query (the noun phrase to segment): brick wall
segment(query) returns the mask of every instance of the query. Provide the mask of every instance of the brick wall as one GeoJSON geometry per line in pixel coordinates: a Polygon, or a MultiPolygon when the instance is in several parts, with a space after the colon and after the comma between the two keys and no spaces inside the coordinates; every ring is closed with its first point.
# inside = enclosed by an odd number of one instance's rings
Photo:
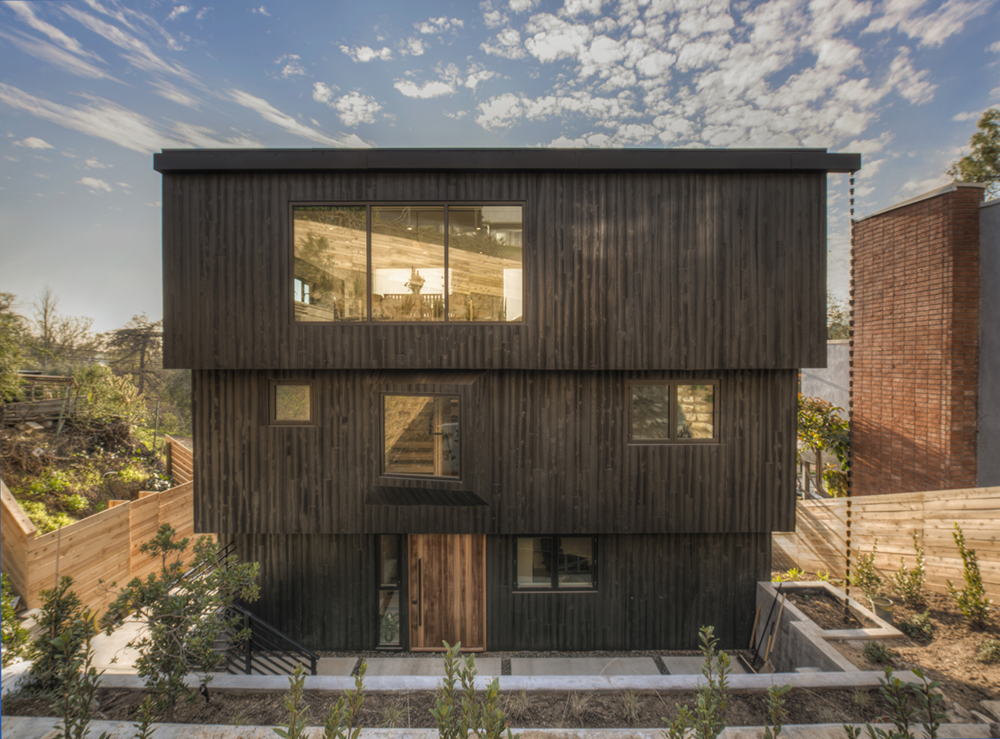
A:
{"type": "Polygon", "coordinates": [[[976,486],[976,427],[979,335],[979,209],[983,188],[958,186],[938,195],[885,211],[856,223],[852,262],[853,334],[852,359],[852,489],[854,495],[885,494],[976,486]]]}

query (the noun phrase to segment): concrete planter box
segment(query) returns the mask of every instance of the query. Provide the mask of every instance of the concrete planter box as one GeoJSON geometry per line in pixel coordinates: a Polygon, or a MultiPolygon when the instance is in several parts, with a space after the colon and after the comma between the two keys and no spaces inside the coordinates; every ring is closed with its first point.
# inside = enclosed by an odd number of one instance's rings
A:
{"type": "MultiPolygon", "coordinates": [[[[861,672],[829,642],[854,640],[867,641],[873,640],[886,641],[905,638],[904,634],[853,598],[848,599],[851,611],[868,619],[877,626],[870,628],[844,629],[822,629],[789,600],[785,602],[781,622],[774,628],[774,623],[781,608],[781,599],[772,607],[778,597],[778,584],[767,582],[758,582],[757,605],[761,608],[756,637],[757,643],[766,642],[773,629],[777,639],[770,660],[778,672],[791,672],[803,668],[817,668],[823,672],[861,672]],[[770,622],[765,621],[768,613],[772,613],[770,622]]],[[[825,592],[839,600],[843,600],[844,592],[826,582],[780,582],[782,596],[787,593],[825,592]]]]}

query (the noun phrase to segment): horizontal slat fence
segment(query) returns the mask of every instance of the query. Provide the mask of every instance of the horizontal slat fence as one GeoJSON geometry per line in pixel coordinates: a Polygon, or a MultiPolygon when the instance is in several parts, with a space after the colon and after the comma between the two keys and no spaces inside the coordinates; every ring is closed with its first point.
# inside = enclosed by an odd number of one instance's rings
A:
{"type": "Polygon", "coordinates": [[[180,442],[169,436],[165,436],[165,448],[167,464],[167,473],[180,483],[193,482],[193,454],[180,442]]]}
{"type": "MultiPolygon", "coordinates": [[[[144,578],[159,568],[160,560],[141,553],[139,547],[153,536],[161,524],[168,523],[177,531],[178,538],[193,537],[193,482],[189,481],[163,492],[144,492],[136,501],[120,501],[101,512],[56,531],[39,536],[35,527],[6,486],[0,481],[1,504],[0,517],[0,553],[3,571],[10,579],[13,590],[23,598],[28,608],[40,607],[40,590],[54,587],[57,574],[71,576],[74,580],[73,589],[85,605],[98,613],[103,612],[114,596],[106,586],[115,581],[121,587],[134,577],[144,578]]],[[[190,545],[184,555],[191,557],[190,545]]],[[[180,446],[176,441],[171,446],[180,446]]]]}
{"type": "MultiPolygon", "coordinates": [[[[963,565],[952,535],[956,521],[963,530],[967,548],[975,549],[987,596],[1000,605],[1000,487],[981,488],[870,496],[852,498],[852,559],[856,559],[857,551],[869,552],[877,538],[876,570],[885,578],[900,568],[900,558],[904,557],[908,570],[914,567],[913,530],[917,531],[918,539],[925,551],[926,585],[931,591],[946,593],[948,578],[960,587],[963,583],[963,565]]],[[[795,533],[773,534],[773,559],[776,567],[797,566],[808,572],[826,570],[836,577],[844,577],[847,500],[843,499],[799,501],[797,505],[797,529],[795,533]]]]}

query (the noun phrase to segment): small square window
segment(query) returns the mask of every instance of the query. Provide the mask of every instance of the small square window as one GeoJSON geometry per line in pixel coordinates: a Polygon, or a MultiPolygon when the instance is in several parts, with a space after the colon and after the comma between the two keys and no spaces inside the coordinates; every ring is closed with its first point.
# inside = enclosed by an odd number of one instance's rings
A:
{"type": "Polygon", "coordinates": [[[685,383],[641,381],[630,384],[630,441],[639,443],[710,442],[717,440],[718,382],[685,383]]]}
{"type": "Polygon", "coordinates": [[[311,384],[301,382],[271,382],[270,387],[270,393],[269,404],[271,425],[313,425],[313,416],[311,384]]]}
{"type": "Polygon", "coordinates": [[[515,589],[527,591],[596,590],[596,542],[594,537],[545,536],[541,537],[516,537],[515,589]]]}

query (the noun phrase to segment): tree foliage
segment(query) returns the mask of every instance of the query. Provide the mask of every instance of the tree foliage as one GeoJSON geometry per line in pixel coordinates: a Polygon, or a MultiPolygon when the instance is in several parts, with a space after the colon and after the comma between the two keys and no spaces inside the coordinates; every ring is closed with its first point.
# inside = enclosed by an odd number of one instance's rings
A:
{"type": "Polygon", "coordinates": [[[131,615],[145,622],[146,627],[128,646],[138,648],[140,655],[135,664],[138,673],[156,696],[158,709],[164,712],[167,722],[172,721],[176,704],[183,698],[191,699],[197,694],[185,685],[185,676],[194,671],[200,673],[201,687],[208,685],[210,674],[224,658],[213,646],[228,632],[240,637],[237,627],[238,618],[226,617],[226,610],[235,600],[252,601],[258,597],[257,579],[259,567],[256,563],[240,563],[235,555],[220,561],[219,544],[208,537],[200,537],[193,547],[194,559],[186,565],[182,558],[188,544],[188,538],[175,540],[176,532],[169,524],[163,524],[153,539],[141,546],[140,551],[160,560],[161,572],[150,574],[146,580],[133,579],[110,605],[101,624],[109,633],[131,615]]]}
{"type": "Polygon", "coordinates": [[[838,300],[831,290],[827,290],[827,318],[828,340],[845,340],[850,338],[850,309],[848,301],[844,299],[838,300]]]}
{"type": "Polygon", "coordinates": [[[162,364],[162,321],[150,321],[147,314],[134,315],[124,327],[108,332],[106,339],[106,349],[115,356],[110,361],[117,374],[129,375],[137,387],[140,395],[144,395],[149,384],[159,384],[162,364]]]}
{"type": "Polygon", "coordinates": [[[0,402],[20,399],[22,392],[18,373],[26,359],[24,348],[27,338],[26,320],[13,310],[17,297],[7,292],[0,292],[0,402]]]}
{"type": "Polygon", "coordinates": [[[951,176],[960,181],[974,183],[987,183],[987,198],[1000,197],[1000,109],[992,108],[985,111],[977,124],[977,132],[970,137],[971,153],[960,158],[945,171],[951,176]]]}
{"type": "Polygon", "coordinates": [[[31,339],[28,345],[28,353],[36,367],[49,374],[72,373],[73,369],[90,362],[100,349],[100,338],[92,332],[93,319],[80,316],[75,317],[62,315],[58,310],[58,299],[47,285],[33,305],[33,315],[30,328],[31,339]]]}
{"type": "Polygon", "coordinates": [[[846,473],[850,470],[849,449],[849,424],[836,413],[841,409],[822,399],[799,395],[797,422],[800,460],[803,448],[813,451],[816,456],[817,487],[822,490],[821,477],[827,481],[831,494],[838,495],[846,494],[846,473]],[[835,455],[840,463],[840,470],[823,470],[820,457],[823,452],[835,455]],[[833,476],[829,472],[840,472],[833,476]]]}

